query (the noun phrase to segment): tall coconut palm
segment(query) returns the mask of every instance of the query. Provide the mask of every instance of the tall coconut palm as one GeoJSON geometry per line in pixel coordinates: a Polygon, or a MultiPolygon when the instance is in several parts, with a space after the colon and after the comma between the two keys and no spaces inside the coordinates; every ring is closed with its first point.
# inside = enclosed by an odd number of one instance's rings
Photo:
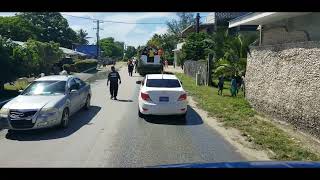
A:
{"type": "Polygon", "coordinates": [[[88,39],[87,35],[89,34],[85,31],[86,30],[80,29],[77,34],[78,38],[79,44],[84,45],[86,45],[90,42],[86,39],[88,39]]]}

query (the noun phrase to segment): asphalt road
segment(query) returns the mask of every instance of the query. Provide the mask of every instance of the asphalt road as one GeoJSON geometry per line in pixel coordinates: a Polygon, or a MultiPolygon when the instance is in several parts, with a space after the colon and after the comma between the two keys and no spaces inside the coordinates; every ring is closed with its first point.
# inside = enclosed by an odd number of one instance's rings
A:
{"type": "Polygon", "coordinates": [[[153,117],[146,119],[139,118],[137,112],[137,99],[139,86],[135,84],[135,81],[141,79],[136,73],[133,78],[128,76],[126,69],[122,69],[120,73],[122,77],[122,83],[119,90],[118,101],[110,100],[109,92],[106,86],[106,80],[98,80],[92,84],[93,97],[91,102],[92,106],[89,111],[81,111],[72,117],[69,128],[64,130],[55,128],[39,130],[10,133],[6,130],[0,132],[0,166],[3,167],[142,167],[169,164],[200,162],[211,162],[244,161],[244,158],[216,132],[203,122],[201,118],[193,109],[189,107],[186,123],[174,117],[153,117]]]}

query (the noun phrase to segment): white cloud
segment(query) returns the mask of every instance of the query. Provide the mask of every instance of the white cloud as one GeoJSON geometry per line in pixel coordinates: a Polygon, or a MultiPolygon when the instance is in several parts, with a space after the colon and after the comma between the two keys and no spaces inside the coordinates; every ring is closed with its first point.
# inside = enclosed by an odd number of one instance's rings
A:
{"type": "Polygon", "coordinates": [[[83,27],[79,25],[70,25],[70,26],[73,30],[78,31],[81,29],[83,29],[83,27]]]}
{"type": "Polygon", "coordinates": [[[94,13],[84,12],[62,12],[60,13],[64,16],[62,17],[69,18],[73,16],[77,16],[75,17],[73,18],[80,17],[85,17],[94,19],[94,15],[95,15],[94,13]]]}
{"type": "Polygon", "coordinates": [[[164,34],[168,31],[168,27],[166,26],[157,26],[155,31],[153,31],[152,35],[155,34],[163,35],[164,34]]]}
{"type": "Polygon", "coordinates": [[[149,33],[144,29],[140,28],[136,28],[131,32],[138,34],[144,34],[149,33]]]}

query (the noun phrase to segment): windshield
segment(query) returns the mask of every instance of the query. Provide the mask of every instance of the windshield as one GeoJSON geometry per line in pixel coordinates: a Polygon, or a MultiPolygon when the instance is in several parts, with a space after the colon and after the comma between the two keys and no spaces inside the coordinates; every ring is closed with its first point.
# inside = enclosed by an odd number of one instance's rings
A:
{"type": "Polygon", "coordinates": [[[66,85],[66,81],[35,81],[21,94],[24,95],[49,95],[64,94],[65,92],[66,85]]]}
{"type": "Polygon", "coordinates": [[[146,85],[147,87],[151,87],[166,88],[176,88],[181,87],[181,86],[178,80],[174,79],[148,79],[146,85]]]}

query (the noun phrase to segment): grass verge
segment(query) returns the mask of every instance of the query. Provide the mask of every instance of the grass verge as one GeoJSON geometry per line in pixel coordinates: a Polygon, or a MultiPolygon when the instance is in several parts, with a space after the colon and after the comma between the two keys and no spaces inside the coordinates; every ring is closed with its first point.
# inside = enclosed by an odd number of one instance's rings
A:
{"type": "Polygon", "coordinates": [[[273,155],[269,158],[276,160],[287,161],[295,160],[293,161],[316,161],[320,160],[319,155],[312,152],[304,147],[303,144],[293,140],[289,135],[269,122],[261,120],[257,118],[258,114],[249,104],[243,96],[243,94],[240,90],[238,97],[230,97],[230,90],[225,90],[223,96],[218,95],[218,90],[219,89],[205,86],[196,86],[195,81],[191,78],[181,73],[176,74],[183,83],[184,89],[189,93],[187,94],[193,96],[199,107],[208,112],[210,116],[216,117],[219,121],[223,122],[224,126],[235,128],[241,131],[243,136],[246,136],[248,141],[253,142],[257,149],[270,151],[271,149],[273,155]]]}
{"type": "Polygon", "coordinates": [[[0,102],[4,101],[11,98],[15,97],[21,93],[17,92],[21,89],[25,89],[28,84],[28,82],[22,81],[17,81],[13,84],[8,84],[10,83],[5,84],[4,89],[4,91],[0,93],[0,102]]]}

